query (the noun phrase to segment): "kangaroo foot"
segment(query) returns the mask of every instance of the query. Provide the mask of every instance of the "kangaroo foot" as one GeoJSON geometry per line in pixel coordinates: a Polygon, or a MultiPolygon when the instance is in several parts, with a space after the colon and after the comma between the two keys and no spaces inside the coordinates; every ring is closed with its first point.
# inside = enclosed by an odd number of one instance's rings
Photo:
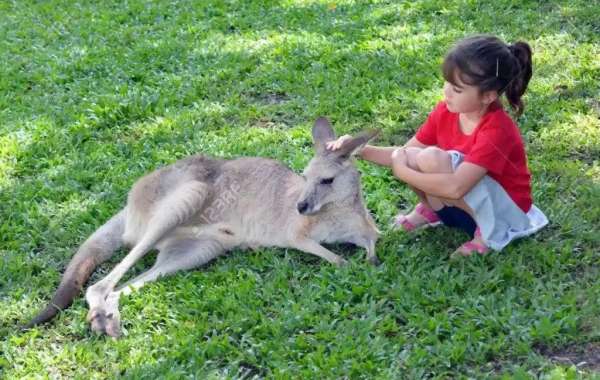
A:
{"type": "Polygon", "coordinates": [[[99,308],[94,308],[89,311],[87,319],[90,324],[91,329],[96,333],[101,334],[105,334],[112,337],[117,338],[121,335],[120,322],[120,314],[118,311],[108,312],[99,308]]]}
{"type": "Polygon", "coordinates": [[[118,309],[118,294],[110,294],[103,300],[105,302],[90,304],[90,310],[87,317],[87,321],[90,322],[90,326],[93,331],[99,334],[105,334],[115,338],[119,337],[121,333],[120,324],[120,313],[118,309]]]}

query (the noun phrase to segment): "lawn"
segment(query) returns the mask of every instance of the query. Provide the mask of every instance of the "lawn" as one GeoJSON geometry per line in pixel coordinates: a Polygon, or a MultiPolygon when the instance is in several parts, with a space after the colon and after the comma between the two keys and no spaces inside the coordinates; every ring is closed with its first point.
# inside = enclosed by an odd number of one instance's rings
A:
{"type": "MultiPolygon", "coordinates": [[[[82,1],[0,1],[0,378],[167,378],[388,379],[411,378],[600,378],[600,44],[600,4],[594,1],[315,1],[149,1],[82,1]],[[364,251],[339,245],[331,248],[351,261],[342,269],[295,250],[267,249],[234,252],[205,267],[156,282],[120,301],[124,335],[118,341],[91,333],[85,320],[87,308],[82,296],[50,324],[23,333],[18,331],[51,297],[70,258],[81,242],[124,205],[130,185],[145,172],[198,152],[220,157],[261,156],[279,159],[300,172],[312,155],[310,128],[317,116],[328,115],[339,133],[354,133],[368,126],[382,129],[377,145],[404,144],[442,96],[440,65],[445,52],[456,40],[473,33],[493,33],[510,42],[523,39],[533,46],[534,74],[527,93],[525,114],[517,120],[527,145],[536,203],[552,222],[534,237],[520,240],[499,253],[452,263],[447,257],[467,236],[442,227],[409,234],[388,229],[393,214],[414,204],[417,198],[387,170],[359,161],[366,202],[382,232],[376,251],[384,264],[376,268],[366,263],[364,251]]],[[[91,280],[95,282],[123,257],[124,252],[99,268],[91,280]]],[[[151,256],[134,268],[138,273],[153,262],[151,256]]]]}

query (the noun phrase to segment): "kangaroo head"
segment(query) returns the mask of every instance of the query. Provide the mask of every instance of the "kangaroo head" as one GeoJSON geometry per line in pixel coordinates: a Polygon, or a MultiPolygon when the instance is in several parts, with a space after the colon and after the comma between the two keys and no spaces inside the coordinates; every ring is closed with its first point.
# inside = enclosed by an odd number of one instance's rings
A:
{"type": "Polygon", "coordinates": [[[371,131],[362,133],[348,141],[338,150],[332,151],[326,149],[326,143],[337,138],[329,121],[325,118],[318,118],[315,123],[312,130],[313,139],[315,151],[315,155],[304,170],[303,176],[305,180],[305,186],[297,204],[298,213],[307,215],[314,214],[320,211],[324,206],[350,199],[355,199],[360,193],[360,175],[350,157],[371,139],[377,135],[378,131],[371,131]]]}

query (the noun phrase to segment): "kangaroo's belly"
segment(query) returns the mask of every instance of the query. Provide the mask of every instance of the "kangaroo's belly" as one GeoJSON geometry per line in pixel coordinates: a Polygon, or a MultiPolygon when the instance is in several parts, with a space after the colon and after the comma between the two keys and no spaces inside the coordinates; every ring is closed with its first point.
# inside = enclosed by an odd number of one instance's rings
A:
{"type": "MultiPolygon", "coordinates": [[[[227,249],[240,248],[249,248],[270,247],[274,246],[283,247],[289,246],[290,224],[286,217],[270,215],[270,212],[256,212],[261,210],[252,210],[255,212],[236,213],[223,213],[209,223],[204,217],[196,218],[195,223],[177,227],[166,236],[162,241],[168,241],[172,239],[212,239],[220,241],[227,249]]],[[[165,243],[159,242],[157,246],[158,250],[165,243]]]]}

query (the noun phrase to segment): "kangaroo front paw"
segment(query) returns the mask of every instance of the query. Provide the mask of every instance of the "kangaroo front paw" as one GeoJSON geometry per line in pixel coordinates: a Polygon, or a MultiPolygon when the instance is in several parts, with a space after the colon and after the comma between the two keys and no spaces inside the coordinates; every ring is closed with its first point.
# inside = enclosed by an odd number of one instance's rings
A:
{"type": "Polygon", "coordinates": [[[373,265],[376,266],[378,266],[382,263],[381,262],[377,256],[370,256],[372,257],[368,257],[368,261],[373,265]]]}
{"type": "Polygon", "coordinates": [[[341,258],[338,258],[334,264],[339,267],[342,267],[348,265],[349,262],[346,260],[340,257],[341,258]]]}

